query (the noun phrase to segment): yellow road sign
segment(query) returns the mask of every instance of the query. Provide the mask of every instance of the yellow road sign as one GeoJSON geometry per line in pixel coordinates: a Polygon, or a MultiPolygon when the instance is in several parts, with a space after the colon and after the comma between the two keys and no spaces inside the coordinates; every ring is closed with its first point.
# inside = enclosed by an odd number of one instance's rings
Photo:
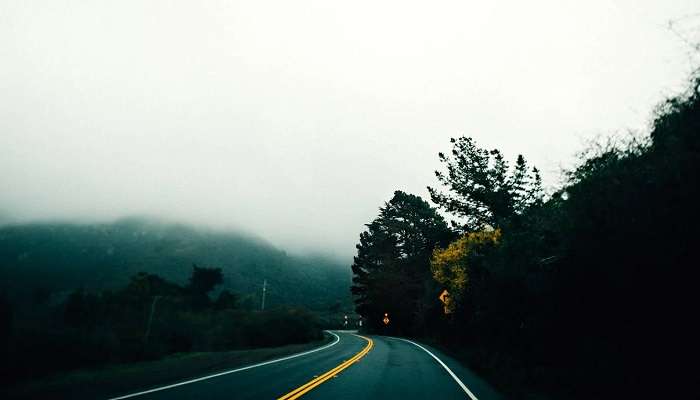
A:
{"type": "Polygon", "coordinates": [[[388,313],[385,313],[384,316],[383,323],[386,325],[388,325],[390,321],[390,319],[388,317],[388,313]]]}
{"type": "Polygon", "coordinates": [[[447,289],[443,290],[439,296],[440,301],[443,303],[444,313],[449,315],[452,311],[452,304],[451,297],[447,289]]]}

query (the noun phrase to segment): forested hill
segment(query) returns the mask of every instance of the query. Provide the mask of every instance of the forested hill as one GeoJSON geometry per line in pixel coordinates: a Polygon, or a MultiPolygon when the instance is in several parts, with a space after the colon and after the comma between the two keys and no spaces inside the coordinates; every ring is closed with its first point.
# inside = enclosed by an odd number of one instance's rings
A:
{"type": "Polygon", "coordinates": [[[238,233],[225,233],[140,218],[128,218],[111,223],[89,224],[43,223],[0,227],[0,290],[15,294],[54,293],[66,292],[80,287],[90,290],[123,287],[133,275],[142,271],[152,273],[176,282],[185,283],[192,270],[192,265],[222,268],[224,276],[223,289],[229,289],[257,303],[264,279],[267,279],[267,301],[270,306],[278,304],[296,304],[322,310],[338,302],[344,304],[349,302],[350,272],[338,262],[320,257],[306,257],[292,256],[258,239],[238,233]]]}

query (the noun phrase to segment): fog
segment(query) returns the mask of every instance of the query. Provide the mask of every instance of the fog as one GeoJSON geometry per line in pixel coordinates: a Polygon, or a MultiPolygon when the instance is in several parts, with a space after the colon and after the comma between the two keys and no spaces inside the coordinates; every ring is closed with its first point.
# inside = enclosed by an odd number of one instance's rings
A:
{"type": "Polygon", "coordinates": [[[697,38],[697,1],[408,2],[404,1],[248,1],[175,2],[171,1],[50,1],[3,1],[0,5],[0,221],[17,222],[52,219],[94,221],[139,214],[210,226],[246,230],[293,251],[317,251],[350,257],[359,233],[397,188],[429,198],[425,187],[436,183],[432,172],[439,167],[437,152],[450,150],[449,137],[467,134],[483,146],[501,149],[511,160],[518,152],[542,169],[546,186],[558,184],[561,168],[571,167],[575,155],[593,137],[646,129],[656,104],[682,88],[695,60],[688,42],[697,38]]]}

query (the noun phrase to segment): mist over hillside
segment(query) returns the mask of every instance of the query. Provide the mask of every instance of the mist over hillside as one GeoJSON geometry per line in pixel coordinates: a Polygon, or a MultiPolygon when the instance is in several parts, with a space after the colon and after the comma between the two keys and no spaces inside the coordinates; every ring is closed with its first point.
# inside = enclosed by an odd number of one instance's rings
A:
{"type": "Polygon", "coordinates": [[[0,227],[0,289],[14,295],[31,295],[38,292],[48,292],[57,297],[77,288],[92,290],[116,288],[125,285],[131,276],[141,271],[157,274],[174,282],[185,283],[190,275],[193,265],[222,268],[225,281],[220,289],[228,289],[240,294],[253,306],[259,302],[263,281],[267,279],[267,303],[271,306],[283,304],[296,304],[322,310],[336,303],[349,304],[350,270],[338,260],[316,255],[291,255],[258,238],[240,232],[223,232],[146,218],[127,218],[108,223],[75,224],[71,223],[33,223],[0,227]]]}

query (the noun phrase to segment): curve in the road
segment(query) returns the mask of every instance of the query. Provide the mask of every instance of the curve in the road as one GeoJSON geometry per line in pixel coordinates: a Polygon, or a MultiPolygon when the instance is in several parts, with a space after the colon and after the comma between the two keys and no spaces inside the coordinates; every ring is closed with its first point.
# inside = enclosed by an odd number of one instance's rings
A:
{"type": "Polygon", "coordinates": [[[428,354],[438,362],[448,373],[457,383],[466,394],[473,400],[478,400],[478,398],[473,394],[456,374],[441,360],[434,354],[419,344],[407,339],[399,338],[394,338],[414,345],[421,349],[428,354]]]}
{"type": "Polygon", "coordinates": [[[198,382],[217,377],[251,369],[303,356],[330,348],[335,345],[340,341],[340,337],[336,334],[330,331],[325,331],[333,336],[334,336],[334,341],[326,345],[307,351],[294,354],[280,358],[242,367],[213,374],[185,381],[138,392],[112,398],[108,400],[119,400],[126,399],[173,388],[198,382]]]}
{"type": "Polygon", "coordinates": [[[303,385],[284,395],[276,400],[295,400],[322,384],[326,381],[334,377],[339,373],[353,364],[366,355],[373,347],[373,340],[360,335],[354,335],[367,341],[367,346],[354,356],[327,372],[315,378],[303,385]]]}

